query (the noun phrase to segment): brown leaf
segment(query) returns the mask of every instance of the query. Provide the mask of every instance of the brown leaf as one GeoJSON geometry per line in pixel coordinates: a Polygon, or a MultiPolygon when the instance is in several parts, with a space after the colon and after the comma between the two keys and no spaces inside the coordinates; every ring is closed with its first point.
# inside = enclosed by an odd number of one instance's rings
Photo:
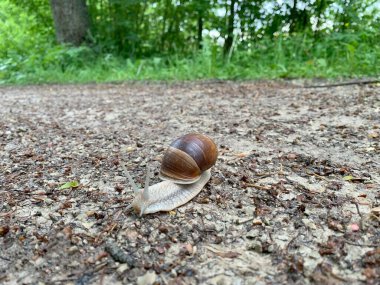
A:
{"type": "Polygon", "coordinates": [[[366,252],[365,256],[363,261],[364,261],[365,264],[372,266],[380,267],[380,248],[377,248],[377,249],[366,252]]]}
{"type": "Polygon", "coordinates": [[[376,215],[380,215],[380,206],[378,207],[373,208],[372,207],[371,212],[376,215]]]}
{"type": "Polygon", "coordinates": [[[119,159],[116,157],[117,158],[113,158],[111,162],[113,165],[118,166],[120,163],[119,159]]]}
{"type": "Polygon", "coordinates": [[[72,228],[69,226],[65,227],[63,230],[64,235],[65,233],[66,238],[70,238],[72,235],[72,228]]]}
{"type": "Polygon", "coordinates": [[[120,193],[124,190],[124,186],[120,184],[116,184],[114,188],[116,192],[120,193]]]}
{"type": "Polygon", "coordinates": [[[166,234],[170,231],[169,230],[166,226],[161,224],[158,228],[159,232],[162,233],[166,234]]]}
{"type": "Polygon", "coordinates": [[[180,255],[184,256],[187,255],[189,256],[193,254],[195,250],[194,249],[192,245],[190,244],[185,244],[181,247],[180,251],[180,255]]]}
{"type": "Polygon", "coordinates": [[[363,270],[363,275],[366,276],[367,279],[371,279],[380,278],[380,270],[378,270],[378,271],[374,268],[367,267],[367,268],[363,270]]]}
{"type": "Polygon", "coordinates": [[[26,236],[24,235],[19,235],[18,238],[19,241],[22,242],[25,240],[26,240],[26,236]]]}
{"type": "Polygon", "coordinates": [[[256,225],[261,225],[264,223],[259,219],[254,219],[252,222],[253,225],[258,226],[256,225]]]}
{"type": "Polygon", "coordinates": [[[0,237],[2,237],[6,235],[9,231],[10,230],[9,226],[0,226],[0,237]]]}
{"type": "Polygon", "coordinates": [[[234,155],[239,158],[244,158],[250,153],[241,152],[243,153],[238,153],[234,155]]]}
{"type": "Polygon", "coordinates": [[[211,200],[207,197],[199,197],[201,198],[197,199],[197,203],[202,204],[208,204],[210,201],[211,200]]]}
{"type": "Polygon", "coordinates": [[[72,202],[68,201],[65,201],[60,207],[60,209],[67,209],[72,207],[72,202]]]}
{"type": "Polygon", "coordinates": [[[33,235],[41,242],[47,243],[49,241],[47,236],[46,235],[42,235],[36,232],[34,232],[33,235]]]}
{"type": "Polygon", "coordinates": [[[335,220],[330,219],[328,222],[328,227],[333,230],[341,232],[345,231],[344,230],[344,228],[342,224],[335,220]]]}
{"type": "Polygon", "coordinates": [[[106,251],[102,251],[95,257],[95,261],[98,261],[108,256],[109,255],[106,251]]]}
{"type": "Polygon", "coordinates": [[[320,248],[319,251],[320,255],[328,255],[344,253],[344,246],[345,244],[343,240],[337,237],[333,236],[329,236],[327,243],[319,244],[320,248]]]}
{"type": "Polygon", "coordinates": [[[288,267],[288,271],[291,273],[302,274],[304,269],[304,261],[302,257],[300,256],[290,256],[289,259],[288,267]]]}

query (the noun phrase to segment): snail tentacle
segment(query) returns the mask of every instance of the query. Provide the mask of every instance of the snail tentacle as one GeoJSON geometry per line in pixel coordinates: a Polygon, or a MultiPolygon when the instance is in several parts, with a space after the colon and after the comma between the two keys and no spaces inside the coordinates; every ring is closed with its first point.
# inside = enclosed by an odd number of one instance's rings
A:
{"type": "MultiPolygon", "coordinates": [[[[147,166],[147,172],[146,176],[144,189],[139,189],[132,177],[126,168],[125,165],[122,165],[124,171],[132,187],[135,194],[135,197],[139,197],[141,201],[140,212],[140,216],[142,216],[149,205],[149,201],[150,197],[149,192],[149,185],[152,172],[149,166],[147,166]]],[[[132,202],[131,204],[126,207],[126,209],[129,209],[134,207],[132,202]]]]}
{"type": "Polygon", "coordinates": [[[151,170],[149,166],[147,166],[147,170],[145,182],[145,186],[143,191],[142,194],[142,198],[145,200],[149,200],[149,186],[151,175],[151,170]]]}
{"type": "Polygon", "coordinates": [[[137,194],[140,192],[139,188],[138,188],[130,174],[126,168],[125,165],[122,165],[122,167],[132,188],[134,193],[137,194]]]}

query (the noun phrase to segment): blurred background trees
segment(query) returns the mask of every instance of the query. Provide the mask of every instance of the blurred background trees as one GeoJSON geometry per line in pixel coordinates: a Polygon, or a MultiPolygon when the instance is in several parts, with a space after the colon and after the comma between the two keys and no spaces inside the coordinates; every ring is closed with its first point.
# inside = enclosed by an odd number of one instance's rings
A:
{"type": "MultiPolygon", "coordinates": [[[[105,50],[120,53],[127,56],[136,56],[177,52],[182,53],[192,52],[202,46],[204,35],[222,45],[225,53],[229,52],[235,40],[235,45],[241,47],[244,43],[254,42],[265,36],[272,37],[282,35],[290,35],[296,33],[306,33],[314,37],[333,32],[368,30],[372,25],[378,24],[374,28],[379,28],[379,14],[380,2],[375,0],[340,0],[336,1],[328,0],[272,0],[268,1],[260,0],[253,1],[241,0],[100,0],[89,0],[87,3],[92,25],[88,35],[88,42],[100,46],[105,50]]],[[[76,3],[78,8],[72,9],[72,18],[63,9],[53,14],[55,19],[61,15],[72,20],[79,17],[84,21],[82,25],[78,25],[78,30],[86,26],[87,13],[82,13],[86,0],[52,1],[53,13],[58,5],[68,7],[76,3]]]]}
{"type": "Polygon", "coordinates": [[[189,68],[188,72],[194,72],[193,68],[200,65],[203,72],[199,77],[222,77],[217,72],[227,72],[226,78],[245,78],[260,77],[259,73],[250,73],[248,68],[263,69],[261,77],[321,76],[306,69],[325,70],[323,76],[336,75],[341,71],[330,68],[332,64],[340,64],[340,57],[354,61],[343,69],[343,75],[355,75],[360,63],[369,70],[363,73],[377,74],[378,68],[368,66],[378,62],[380,34],[380,0],[303,0],[159,0],[69,0],[65,1],[51,0],[3,0],[0,6],[0,73],[0,79],[10,79],[11,74],[21,77],[33,69],[32,63],[42,71],[54,68],[66,73],[98,62],[98,68],[107,69],[106,65],[128,66],[137,77],[142,76],[149,66],[153,69],[164,66],[189,68]],[[292,60],[301,64],[297,69],[303,71],[298,75],[292,60]]]}
{"type": "Polygon", "coordinates": [[[85,39],[87,34],[90,30],[90,26],[88,10],[86,4],[86,0],[67,0],[63,1],[59,0],[51,0],[51,8],[53,16],[55,26],[56,34],[58,42],[63,43],[68,43],[72,44],[77,45],[81,44],[85,39]]]}

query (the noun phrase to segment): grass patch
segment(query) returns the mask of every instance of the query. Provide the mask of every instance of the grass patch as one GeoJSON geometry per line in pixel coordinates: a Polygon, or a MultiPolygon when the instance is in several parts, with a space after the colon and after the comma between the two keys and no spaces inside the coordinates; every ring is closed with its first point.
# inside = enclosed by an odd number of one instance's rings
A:
{"type": "Polygon", "coordinates": [[[265,79],[288,78],[311,78],[316,77],[327,78],[375,76],[380,75],[380,47],[377,43],[378,34],[369,32],[331,34],[318,39],[305,35],[297,35],[289,37],[281,37],[273,39],[265,38],[252,44],[247,50],[235,50],[229,60],[222,57],[220,48],[211,44],[206,44],[202,51],[186,57],[177,55],[131,60],[109,54],[97,54],[88,47],[75,48],[71,47],[48,45],[32,53],[24,52],[0,61],[0,83],[7,84],[67,83],[106,82],[133,80],[166,80],[229,79],[265,79]]]}
{"type": "Polygon", "coordinates": [[[105,52],[101,45],[107,46],[107,51],[114,50],[111,42],[101,42],[92,46],[73,47],[58,45],[54,42],[54,34],[49,1],[42,0],[31,2],[25,6],[15,5],[19,1],[3,0],[0,4],[0,84],[76,83],[121,81],[130,80],[162,80],[166,81],[208,79],[265,79],[288,78],[311,78],[315,77],[326,78],[378,76],[380,72],[380,31],[378,22],[373,22],[372,26],[362,26],[355,31],[335,33],[321,32],[317,37],[309,31],[303,34],[283,35],[276,37],[267,37],[247,43],[237,42],[237,48],[224,59],[222,48],[205,36],[203,49],[192,54],[151,55],[145,58],[132,59],[105,52]],[[29,13],[37,9],[38,13],[29,13]]]}

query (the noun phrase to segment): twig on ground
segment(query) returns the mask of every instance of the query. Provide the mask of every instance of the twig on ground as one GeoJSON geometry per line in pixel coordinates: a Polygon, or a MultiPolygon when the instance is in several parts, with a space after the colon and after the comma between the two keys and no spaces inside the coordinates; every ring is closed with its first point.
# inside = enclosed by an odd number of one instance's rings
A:
{"type": "Polygon", "coordinates": [[[237,220],[237,224],[240,225],[254,220],[255,219],[257,218],[253,217],[252,218],[248,218],[244,220],[237,220]]]}
{"type": "Polygon", "coordinates": [[[287,245],[286,248],[286,252],[290,251],[289,250],[290,245],[301,235],[300,231],[298,231],[297,235],[293,237],[287,245]]]}
{"type": "Polygon", "coordinates": [[[363,217],[360,211],[358,203],[356,201],[352,201],[352,203],[354,203],[356,207],[358,215],[360,216],[360,229],[363,230],[363,217]]]}
{"type": "Polygon", "coordinates": [[[272,187],[268,187],[255,184],[251,183],[246,183],[243,185],[250,187],[256,188],[262,190],[270,190],[271,188],[272,187]]]}
{"type": "Polygon", "coordinates": [[[360,244],[349,241],[345,239],[344,238],[344,242],[351,245],[363,247],[380,247],[380,244],[360,244]]]}
{"type": "Polygon", "coordinates": [[[351,81],[338,83],[319,85],[311,85],[303,86],[303,88],[319,88],[334,87],[352,85],[356,85],[371,84],[380,83],[380,80],[359,80],[355,81],[351,81]]]}

